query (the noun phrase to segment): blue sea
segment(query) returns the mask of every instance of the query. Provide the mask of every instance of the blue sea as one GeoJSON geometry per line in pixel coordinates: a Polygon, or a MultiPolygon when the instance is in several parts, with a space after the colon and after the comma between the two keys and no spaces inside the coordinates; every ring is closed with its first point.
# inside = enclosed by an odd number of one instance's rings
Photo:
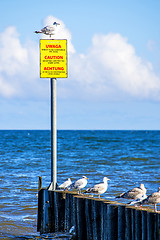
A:
{"type": "MultiPolygon", "coordinates": [[[[118,131],[64,130],[58,130],[58,149],[58,174],[57,179],[59,184],[63,182],[69,177],[74,181],[80,178],[84,175],[89,178],[86,188],[102,181],[104,176],[110,178],[108,189],[102,197],[113,201],[117,195],[131,188],[138,186],[143,182],[147,190],[147,195],[157,190],[160,185],[160,131],[118,131]]],[[[60,239],[68,239],[58,234],[50,236],[41,236],[37,231],[37,201],[38,177],[41,176],[43,181],[42,187],[48,187],[51,180],[51,157],[50,130],[1,130],[0,133],[0,239],[60,239]]],[[[121,198],[119,202],[125,202],[121,198]]]]}

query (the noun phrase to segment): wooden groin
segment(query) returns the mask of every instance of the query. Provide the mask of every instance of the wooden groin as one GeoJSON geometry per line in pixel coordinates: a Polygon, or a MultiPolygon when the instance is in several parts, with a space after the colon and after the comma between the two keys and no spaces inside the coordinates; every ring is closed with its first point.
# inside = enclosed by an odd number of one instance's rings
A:
{"type": "Polygon", "coordinates": [[[69,232],[72,227],[75,228],[75,239],[82,240],[159,240],[160,220],[160,214],[154,212],[150,209],[144,210],[115,202],[108,201],[104,199],[99,199],[87,196],[88,195],[78,195],[72,192],[54,191],[50,191],[47,189],[40,189],[38,195],[38,216],[37,229],[41,234],[59,232],[69,232]]]}

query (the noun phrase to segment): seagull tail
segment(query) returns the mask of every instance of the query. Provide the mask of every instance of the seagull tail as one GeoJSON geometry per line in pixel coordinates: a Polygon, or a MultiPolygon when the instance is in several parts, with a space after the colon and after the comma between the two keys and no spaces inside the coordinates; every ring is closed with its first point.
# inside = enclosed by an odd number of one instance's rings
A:
{"type": "Polygon", "coordinates": [[[130,205],[135,205],[135,204],[139,206],[141,205],[141,201],[138,199],[139,200],[135,200],[128,203],[130,205]]]}
{"type": "Polygon", "coordinates": [[[124,196],[125,192],[115,197],[116,198],[120,198],[124,196]]]}
{"type": "Polygon", "coordinates": [[[73,188],[74,190],[74,183],[72,183],[69,187],[68,185],[68,189],[72,190],[73,188]]]}
{"type": "Polygon", "coordinates": [[[127,203],[130,205],[134,205],[137,204],[135,205],[140,206],[146,202],[147,196],[145,193],[142,197],[130,202],[131,203],[127,203]]]}
{"type": "Polygon", "coordinates": [[[41,31],[35,31],[36,34],[41,33],[43,32],[41,31]]]}
{"type": "Polygon", "coordinates": [[[93,190],[93,188],[89,188],[84,192],[87,193],[91,193],[93,190]]]}

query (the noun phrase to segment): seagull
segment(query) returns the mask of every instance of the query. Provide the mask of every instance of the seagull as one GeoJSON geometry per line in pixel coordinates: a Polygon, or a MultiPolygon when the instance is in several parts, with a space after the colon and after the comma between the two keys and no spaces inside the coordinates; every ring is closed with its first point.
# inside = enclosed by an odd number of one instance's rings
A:
{"type": "Polygon", "coordinates": [[[58,187],[65,190],[72,184],[72,182],[70,178],[69,177],[68,180],[67,180],[58,187]]]}
{"type": "Polygon", "coordinates": [[[146,195],[146,187],[145,189],[144,184],[140,184],[140,187],[137,187],[130,190],[121,194],[115,198],[122,198],[131,199],[138,200],[136,199],[141,199],[141,198],[145,193],[146,195]]]}
{"type": "Polygon", "coordinates": [[[82,193],[81,192],[81,189],[85,187],[87,184],[87,179],[89,179],[85,176],[82,177],[82,178],[74,182],[70,187],[71,189],[75,189],[78,190],[78,194],[82,193]]]}
{"type": "Polygon", "coordinates": [[[145,199],[141,201],[141,204],[150,204],[154,205],[154,209],[156,213],[157,211],[156,204],[160,203],[160,187],[159,187],[157,192],[155,192],[150,195],[145,199]]]}
{"type": "Polygon", "coordinates": [[[53,36],[56,29],[57,25],[60,25],[60,23],[54,22],[53,25],[50,25],[46,26],[39,31],[35,31],[35,33],[38,33],[36,34],[41,33],[48,35],[50,35],[50,38],[52,34],[53,36]]]}
{"type": "Polygon", "coordinates": [[[109,178],[105,177],[103,179],[103,183],[101,183],[97,184],[92,187],[87,189],[85,192],[86,193],[91,193],[98,194],[100,200],[100,194],[103,194],[105,191],[106,193],[106,191],[108,187],[108,182],[106,181],[111,180],[109,178]]]}

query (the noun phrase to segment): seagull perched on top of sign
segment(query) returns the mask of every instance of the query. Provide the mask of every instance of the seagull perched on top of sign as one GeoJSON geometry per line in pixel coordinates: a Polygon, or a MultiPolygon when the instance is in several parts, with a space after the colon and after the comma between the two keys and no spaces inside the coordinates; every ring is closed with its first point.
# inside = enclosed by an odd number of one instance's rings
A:
{"type": "Polygon", "coordinates": [[[60,25],[60,23],[54,22],[53,25],[50,25],[46,26],[39,31],[35,31],[35,33],[42,33],[48,35],[50,35],[50,38],[52,34],[53,36],[56,29],[57,25],[60,25]]]}

